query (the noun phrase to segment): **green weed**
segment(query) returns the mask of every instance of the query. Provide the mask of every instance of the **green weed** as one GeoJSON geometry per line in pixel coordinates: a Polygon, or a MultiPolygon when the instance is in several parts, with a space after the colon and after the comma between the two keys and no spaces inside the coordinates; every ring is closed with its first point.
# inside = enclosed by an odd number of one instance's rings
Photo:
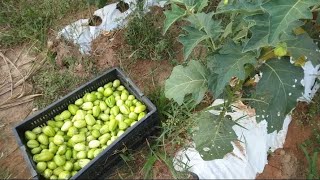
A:
{"type": "Polygon", "coordinates": [[[300,147],[304,154],[307,160],[308,166],[307,174],[308,172],[308,174],[306,178],[309,179],[319,179],[317,164],[318,158],[318,151],[316,151],[308,152],[307,146],[305,142],[304,144],[300,144],[300,147]]]}
{"type": "Polygon", "coordinates": [[[42,108],[65,95],[90,78],[92,74],[97,74],[96,69],[94,65],[93,66],[92,61],[85,58],[79,60],[74,57],[69,57],[62,60],[65,65],[65,68],[58,67],[54,64],[49,61],[44,64],[42,69],[39,70],[37,74],[32,77],[33,84],[37,93],[41,93],[44,95],[35,99],[35,104],[38,108],[42,108]],[[81,63],[86,67],[85,70],[86,74],[79,76],[74,73],[74,69],[76,64],[81,63]]]}
{"type": "MultiPolygon", "coordinates": [[[[2,166],[0,166],[0,179],[5,179],[3,180],[11,179],[12,174],[10,173],[8,169],[2,166]]],[[[0,152],[0,159],[1,161],[4,155],[4,153],[2,152],[0,152]]]]}
{"type": "Polygon", "coordinates": [[[320,93],[317,93],[314,97],[312,101],[309,106],[308,115],[310,117],[314,117],[316,115],[320,114],[320,93]]]}
{"type": "Polygon", "coordinates": [[[4,169],[0,168],[0,179],[7,180],[7,179],[11,179],[12,174],[10,173],[8,169],[4,169]]]}
{"type": "MultiPolygon", "coordinates": [[[[162,36],[162,24],[164,17],[163,13],[160,15],[156,13],[147,13],[145,16],[142,12],[142,7],[140,7],[134,13],[130,19],[124,34],[125,42],[129,45],[130,57],[134,59],[149,59],[154,60],[171,59],[173,52],[173,42],[174,38],[169,34],[162,36]]],[[[142,2],[141,1],[140,6],[141,6],[142,2]]]]}
{"type": "Polygon", "coordinates": [[[318,179],[320,178],[318,168],[318,154],[320,151],[320,127],[319,123],[320,111],[320,92],[318,92],[314,97],[311,103],[309,104],[307,114],[306,112],[306,117],[308,121],[308,126],[309,124],[312,129],[312,133],[311,137],[298,146],[300,147],[300,148],[304,154],[307,160],[308,167],[307,168],[307,179],[318,179]]]}
{"type": "Polygon", "coordinates": [[[46,0],[22,0],[18,1],[14,0],[8,0],[4,1],[0,1],[0,46],[10,46],[19,44],[27,42],[37,42],[38,45],[46,45],[48,34],[49,29],[53,27],[58,21],[65,17],[66,14],[70,14],[84,9],[88,7],[86,1],[87,0],[58,0],[54,1],[46,0]]]}
{"type": "Polygon", "coordinates": [[[149,156],[151,160],[147,159],[146,165],[150,166],[150,162],[155,157],[160,161],[164,163],[170,172],[173,178],[179,178],[186,179],[189,175],[188,173],[184,173],[176,172],[173,166],[173,160],[175,152],[181,148],[187,145],[188,140],[190,140],[190,134],[191,130],[194,125],[194,121],[190,118],[194,110],[194,106],[190,106],[190,104],[184,104],[180,107],[177,103],[168,100],[165,96],[162,88],[156,88],[158,89],[148,96],[156,106],[159,112],[161,123],[161,132],[160,134],[153,143],[149,145],[151,151],[149,156]]]}

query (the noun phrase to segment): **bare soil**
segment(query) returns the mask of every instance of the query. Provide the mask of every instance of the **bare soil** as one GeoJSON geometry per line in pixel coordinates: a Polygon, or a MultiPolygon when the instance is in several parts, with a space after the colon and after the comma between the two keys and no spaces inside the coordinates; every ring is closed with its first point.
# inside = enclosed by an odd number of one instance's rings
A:
{"type": "Polygon", "coordinates": [[[17,87],[13,87],[11,92],[11,75],[13,84],[19,81],[23,76],[25,77],[32,67],[33,62],[35,61],[36,57],[32,56],[28,49],[21,47],[18,48],[0,51],[4,57],[0,57],[0,67],[1,71],[0,75],[1,79],[0,88],[0,102],[2,108],[0,110],[0,129],[1,127],[0,136],[0,179],[7,178],[30,178],[30,174],[25,161],[19,148],[13,133],[13,128],[31,113],[33,108],[33,104],[32,101],[11,107],[12,108],[5,108],[5,106],[20,103],[24,100],[18,98],[17,96],[25,97],[32,94],[32,85],[27,82],[23,83],[17,87]],[[18,70],[8,63],[5,63],[4,58],[6,58],[13,63],[14,63],[18,70]],[[8,73],[10,68],[10,74],[8,73]]]}
{"type": "MultiPolygon", "coordinates": [[[[308,117],[309,104],[304,103],[300,102],[294,111],[292,117],[292,122],[290,123],[285,143],[283,148],[277,150],[268,157],[268,163],[265,167],[264,172],[257,176],[257,179],[305,179],[307,175],[307,170],[308,166],[306,158],[299,146],[301,144],[306,140],[312,137],[312,127],[310,122],[320,122],[320,114],[312,117],[308,117]]],[[[318,157],[318,172],[320,167],[319,154],[318,157]]]]}

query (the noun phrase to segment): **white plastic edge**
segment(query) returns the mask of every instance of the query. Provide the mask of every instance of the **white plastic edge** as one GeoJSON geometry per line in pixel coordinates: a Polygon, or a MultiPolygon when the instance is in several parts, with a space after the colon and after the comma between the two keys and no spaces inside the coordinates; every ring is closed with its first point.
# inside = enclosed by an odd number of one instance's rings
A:
{"type": "MultiPolygon", "coordinates": [[[[136,8],[137,0],[125,0],[123,1],[129,4],[129,9],[122,13],[116,8],[117,3],[110,4],[102,8],[95,11],[93,15],[98,16],[102,19],[102,23],[98,26],[89,26],[89,19],[81,19],[66,26],[59,32],[57,37],[58,39],[62,37],[70,41],[79,46],[79,51],[83,54],[90,54],[91,50],[91,42],[98,37],[101,33],[110,31],[124,27],[127,23],[126,18],[132,13],[133,13],[136,8]]],[[[145,12],[149,11],[148,7],[154,6],[158,6],[162,7],[165,5],[166,1],[151,0],[147,0],[144,5],[145,12]]]]}
{"type": "MultiPolygon", "coordinates": [[[[240,143],[241,149],[232,142],[231,142],[234,148],[233,152],[226,154],[223,159],[217,159],[209,161],[204,161],[197,150],[195,149],[193,145],[186,149],[183,149],[177,152],[173,162],[174,166],[177,171],[185,171],[186,169],[198,175],[199,179],[254,179],[258,173],[263,172],[264,166],[268,163],[267,158],[269,150],[273,151],[283,147],[291,119],[291,114],[289,113],[285,118],[282,129],[278,133],[274,132],[269,134],[267,132],[267,127],[268,123],[266,121],[256,122],[255,116],[249,116],[247,110],[243,108],[243,104],[240,102],[234,103],[233,113],[228,113],[234,120],[244,116],[239,123],[247,129],[244,129],[238,126],[233,126],[233,129],[237,135],[239,140],[246,143],[240,143]]],[[[315,68],[309,60],[303,67],[304,71],[304,78],[301,84],[305,87],[303,96],[298,99],[298,101],[303,101],[310,102],[320,85],[315,80],[320,77],[320,70],[319,72],[320,65],[318,65],[315,68]]],[[[213,105],[215,105],[223,103],[223,99],[218,99],[214,101],[213,105]]],[[[209,111],[214,114],[219,114],[219,111],[209,111]]]]}

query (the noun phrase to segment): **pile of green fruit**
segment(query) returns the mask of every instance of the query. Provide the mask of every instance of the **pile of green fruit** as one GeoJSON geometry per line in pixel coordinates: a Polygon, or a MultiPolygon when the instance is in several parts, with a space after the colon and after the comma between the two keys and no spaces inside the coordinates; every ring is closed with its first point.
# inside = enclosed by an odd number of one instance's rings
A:
{"type": "Polygon", "coordinates": [[[65,110],[60,114],[54,117],[54,120],[49,120],[45,126],[37,127],[30,131],[25,131],[25,136],[27,140],[27,146],[30,148],[33,155],[33,159],[36,163],[37,171],[42,174],[45,178],[56,179],[68,179],[74,175],[121,135],[123,134],[126,129],[134,124],[146,115],[146,106],[132,95],[121,85],[119,80],[115,80],[99,88],[95,91],[88,93],[68,106],[68,110],[65,110]]]}

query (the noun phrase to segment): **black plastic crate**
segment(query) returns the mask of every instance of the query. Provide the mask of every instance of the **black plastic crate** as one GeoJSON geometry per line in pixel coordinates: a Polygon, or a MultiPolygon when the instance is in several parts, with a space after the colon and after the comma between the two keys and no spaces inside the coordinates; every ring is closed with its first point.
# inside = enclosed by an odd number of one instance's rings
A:
{"type": "Polygon", "coordinates": [[[130,127],[118,138],[95,158],[71,178],[74,179],[100,179],[107,175],[105,173],[117,164],[121,159],[118,152],[124,148],[132,148],[142,143],[156,128],[159,122],[157,110],[155,106],[124,73],[123,71],[116,67],[108,70],[106,72],[78,88],[72,92],[33,115],[27,118],[13,129],[15,135],[19,146],[29,166],[33,178],[38,179],[43,179],[43,176],[36,172],[36,164],[32,159],[32,155],[29,149],[25,146],[26,140],[24,135],[25,131],[30,130],[38,126],[43,125],[49,120],[66,109],[69,104],[73,104],[76,100],[84,96],[85,93],[94,91],[99,87],[107,83],[116,79],[120,80],[122,85],[126,87],[128,91],[147,106],[147,115],[131,127],[130,127]]]}

